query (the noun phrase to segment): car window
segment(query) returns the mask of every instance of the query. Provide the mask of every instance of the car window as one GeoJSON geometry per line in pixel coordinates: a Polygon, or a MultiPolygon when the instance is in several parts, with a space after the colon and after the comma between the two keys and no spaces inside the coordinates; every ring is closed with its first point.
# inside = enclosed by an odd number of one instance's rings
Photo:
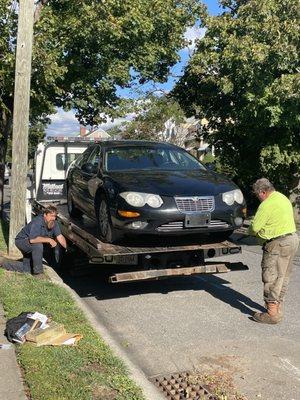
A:
{"type": "Polygon", "coordinates": [[[90,146],[78,157],[76,161],[76,165],[81,168],[82,165],[86,163],[90,155],[94,148],[94,146],[90,146]]]}
{"type": "Polygon", "coordinates": [[[136,146],[128,147],[127,146],[107,150],[105,157],[105,167],[107,171],[134,170],[194,170],[205,169],[205,167],[196,159],[184,150],[174,148],[146,147],[136,146]]]}
{"type": "Polygon", "coordinates": [[[89,163],[93,164],[94,167],[98,167],[99,165],[100,160],[101,156],[101,150],[100,146],[96,146],[92,152],[91,153],[86,162],[89,163]]]}

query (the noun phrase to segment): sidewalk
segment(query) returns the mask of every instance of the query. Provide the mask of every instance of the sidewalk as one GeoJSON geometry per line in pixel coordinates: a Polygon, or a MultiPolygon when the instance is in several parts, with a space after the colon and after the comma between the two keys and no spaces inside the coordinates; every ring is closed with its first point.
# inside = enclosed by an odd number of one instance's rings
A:
{"type": "MultiPolygon", "coordinates": [[[[7,350],[0,348],[0,372],[1,370],[0,379],[0,400],[27,400],[24,388],[20,369],[17,363],[15,351],[15,345],[11,344],[11,348],[7,350]]],[[[4,335],[5,326],[6,322],[4,318],[4,311],[1,303],[0,305],[0,344],[8,344],[10,343],[4,335]]]]}

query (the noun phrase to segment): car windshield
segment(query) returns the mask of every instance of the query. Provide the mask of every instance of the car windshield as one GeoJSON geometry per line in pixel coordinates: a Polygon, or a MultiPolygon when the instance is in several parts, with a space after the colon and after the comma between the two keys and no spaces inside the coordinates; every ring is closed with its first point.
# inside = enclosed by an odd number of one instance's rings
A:
{"type": "Polygon", "coordinates": [[[107,149],[105,159],[105,170],[110,171],[137,170],[159,170],[163,171],[168,170],[176,171],[187,170],[204,170],[205,168],[201,163],[188,153],[186,151],[174,148],[160,147],[141,147],[135,146],[133,147],[122,147],[107,149]]]}

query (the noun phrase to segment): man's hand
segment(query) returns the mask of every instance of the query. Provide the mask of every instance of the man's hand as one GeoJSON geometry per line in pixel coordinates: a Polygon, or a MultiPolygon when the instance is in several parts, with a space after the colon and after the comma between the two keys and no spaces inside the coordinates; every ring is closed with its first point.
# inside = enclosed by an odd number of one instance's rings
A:
{"type": "Polygon", "coordinates": [[[59,244],[65,249],[67,248],[67,244],[65,239],[63,235],[61,234],[56,237],[56,238],[59,244]]]}
{"type": "Polygon", "coordinates": [[[53,248],[57,246],[57,243],[54,239],[50,238],[49,239],[49,243],[52,248],[53,248]]]}

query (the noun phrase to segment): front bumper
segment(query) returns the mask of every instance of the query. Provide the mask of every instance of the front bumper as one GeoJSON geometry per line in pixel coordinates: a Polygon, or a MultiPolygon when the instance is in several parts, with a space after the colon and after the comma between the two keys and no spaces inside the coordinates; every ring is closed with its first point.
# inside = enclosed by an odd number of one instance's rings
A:
{"type": "Polygon", "coordinates": [[[160,208],[156,209],[146,206],[139,208],[130,207],[126,202],[121,199],[115,208],[111,208],[112,223],[114,227],[125,232],[135,234],[168,235],[181,235],[203,233],[208,233],[228,231],[238,228],[242,225],[245,217],[243,210],[245,209],[245,204],[240,205],[236,204],[232,206],[228,206],[224,203],[216,200],[215,209],[210,213],[210,221],[205,226],[193,227],[191,228],[186,226],[186,220],[187,216],[195,216],[202,213],[189,213],[179,211],[173,198],[169,197],[163,197],[164,203],[160,208]],[[136,218],[126,218],[122,217],[118,214],[118,210],[136,211],[140,213],[140,216],[136,218]],[[141,227],[134,227],[136,221],[141,221],[141,227]]]}

